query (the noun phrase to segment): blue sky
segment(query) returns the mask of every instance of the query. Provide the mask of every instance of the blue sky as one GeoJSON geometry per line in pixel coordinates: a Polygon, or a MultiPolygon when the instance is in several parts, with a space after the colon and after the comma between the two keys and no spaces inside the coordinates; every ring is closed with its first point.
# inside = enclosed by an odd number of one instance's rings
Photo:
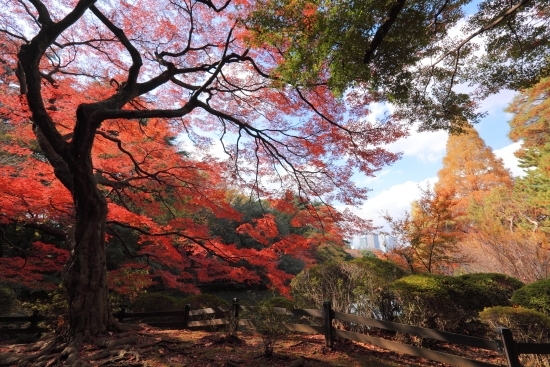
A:
{"type": "MultiPolygon", "coordinates": [[[[359,183],[371,189],[369,199],[359,208],[353,208],[354,212],[364,219],[372,219],[375,225],[382,226],[386,224],[380,217],[380,213],[387,211],[393,216],[397,216],[410,209],[410,203],[419,197],[418,185],[425,187],[427,183],[433,184],[437,179],[437,173],[442,166],[448,134],[443,131],[418,133],[412,130],[410,136],[388,146],[388,150],[404,152],[402,159],[378,172],[375,178],[357,178],[359,183]]],[[[521,171],[517,166],[517,160],[512,153],[519,148],[519,143],[513,143],[507,136],[509,129],[508,122],[511,116],[503,111],[515,95],[512,91],[503,91],[486,99],[480,106],[480,110],[487,112],[487,116],[475,126],[484,142],[493,149],[494,153],[504,161],[505,166],[511,170],[513,175],[520,175],[521,171]]]]}

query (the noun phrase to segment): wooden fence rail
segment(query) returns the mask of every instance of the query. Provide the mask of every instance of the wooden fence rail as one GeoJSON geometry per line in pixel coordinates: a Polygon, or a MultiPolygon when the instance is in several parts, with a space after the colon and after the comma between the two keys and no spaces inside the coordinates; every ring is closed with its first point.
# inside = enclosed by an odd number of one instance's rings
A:
{"type": "MultiPolygon", "coordinates": [[[[334,320],[412,335],[459,345],[478,348],[498,352],[504,355],[508,367],[521,367],[518,356],[522,354],[533,354],[550,355],[550,343],[519,343],[514,341],[510,329],[503,327],[496,329],[500,336],[500,340],[490,340],[403,324],[337,312],[331,309],[331,301],[323,303],[323,309],[299,309],[273,308],[274,312],[285,315],[318,319],[317,324],[289,323],[281,323],[285,328],[291,331],[318,334],[324,335],[326,346],[332,348],[336,337],[371,344],[390,350],[453,365],[459,367],[500,367],[500,366],[428,349],[405,344],[378,337],[334,328],[332,324],[334,320]]],[[[175,320],[169,322],[151,321],[146,323],[156,327],[180,329],[213,327],[223,325],[231,325],[235,331],[241,326],[252,329],[256,328],[253,320],[241,318],[243,314],[255,312],[255,307],[240,305],[236,298],[230,308],[211,308],[192,310],[188,304],[180,311],[127,313],[124,307],[113,315],[120,322],[130,319],[165,318],[171,318],[175,320]]],[[[35,311],[32,316],[20,317],[0,317],[0,323],[30,322],[30,327],[26,329],[0,329],[0,333],[13,333],[38,330],[37,323],[46,319],[35,311]]]]}
{"type": "Polygon", "coordinates": [[[42,332],[47,330],[38,327],[39,322],[44,321],[46,318],[40,314],[36,309],[31,316],[0,316],[0,323],[30,323],[27,328],[0,328],[0,334],[5,334],[10,335],[14,334],[29,333],[42,332]]]}
{"type": "MultiPolygon", "coordinates": [[[[318,319],[318,325],[298,323],[282,323],[286,329],[291,331],[325,335],[325,345],[332,348],[336,337],[375,345],[390,350],[453,365],[459,367],[501,367],[497,365],[401,343],[378,337],[334,328],[332,321],[336,320],[364,326],[397,332],[469,347],[473,347],[498,352],[505,356],[508,367],[521,367],[518,355],[523,354],[550,354],[550,343],[518,343],[514,341],[511,331],[507,328],[497,328],[501,340],[492,340],[441,331],[337,312],[331,309],[331,302],[327,301],[323,305],[323,309],[296,309],[274,308],[274,312],[290,316],[305,317],[318,319]]],[[[190,311],[188,308],[168,315],[180,315],[187,320],[184,328],[202,327],[216,325],[227,325],[233,322],[237,329],[240,326],[252,329],[256,328],[253,320],[240,318],[240,313],[245,314],[255,312],[255,307],[239,305],[238,300],[234,299],[231,309],[217,308],[190,311]],[[199,315],[209,315],[214,318],[207,320],[191,321],[191,318],[199,315]]],[[[132,317],[143,317],[145,313],[125,314],[132,317]]],[[[148,314],[158,316],[159,312],[148,314]]]]}

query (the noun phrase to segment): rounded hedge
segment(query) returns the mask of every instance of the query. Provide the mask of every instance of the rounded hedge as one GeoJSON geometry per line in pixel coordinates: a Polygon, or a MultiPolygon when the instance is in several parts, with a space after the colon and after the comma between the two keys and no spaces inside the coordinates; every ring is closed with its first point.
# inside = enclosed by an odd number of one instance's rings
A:
{"type": "Polygon", "coordinates": [[[481,320],[492,328],[505,327],[509,327],[516,341],[525,342],[548,342],[550,327],[550,317],[541,312],[532,309],[521,307],[496,306],[484,309],[479,315],[481,320]]]}
{"type": "Polygon", "coordinates": [[[524,283],[515,278],[504,274],[494,273],[473,273],[469,274],[465,274],[457,277],[469,283],[482,288],[485,294],[484,307],[499,306],[510,306],[512,294],[517,290],[524,286],[524,283]]]}
{"type": "Polygon", "coordinates": [[[540,280],[534,283],[528,284],[517,290],[513,294],[511,300],[513,304],[527,308],[530,308],[538,311],[550,316],[550,278],[548,279],[540,280]]]}
{"type": "Polygon", "coordinates": [[[401,309],[400,318],[402,322],[419,326],[462,333],[477,334],[483,334],[484,330],[479,328],[478,313],[486,307],[502,304],[509,304],[506,293],[502,296],[495,296],[494,291],[489,291],[490,286],[500,280],[504,284],[511,283],[516,285],[515,281],[493,275],[451,276],[428,274],[417,274],[404,277],[394,282],[391,288],[401,309]]]}

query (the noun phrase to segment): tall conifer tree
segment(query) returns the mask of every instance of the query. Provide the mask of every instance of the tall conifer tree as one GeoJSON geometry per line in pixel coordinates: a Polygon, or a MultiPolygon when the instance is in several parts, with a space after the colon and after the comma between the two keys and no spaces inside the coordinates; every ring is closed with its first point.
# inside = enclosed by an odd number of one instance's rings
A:
{"type": "Polygon", "coordinates": [[[472,126],[468,124],[461,135],[450,135],[446,147],[446,155],[443,159],[443,167],[438,173],[439,180],[435,186],[435,192],[453,190],[455,194],[457,212],[465,213],[472,202],[479,203],[495,187],[512,187],[512,180],[510,172],[504,167],[501,159],[497,158],[472,126]]]}

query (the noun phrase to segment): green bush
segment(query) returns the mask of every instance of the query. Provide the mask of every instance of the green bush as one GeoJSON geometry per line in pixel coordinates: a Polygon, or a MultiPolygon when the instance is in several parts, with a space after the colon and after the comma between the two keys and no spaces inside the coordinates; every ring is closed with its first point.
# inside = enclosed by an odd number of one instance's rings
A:
{"type": "Polygon", "coordinates": [[[293,309],[294,307],[294,303],[290,300],[285,297],[280,296],[276,296],[268,299],[261,303],[263,304],[270,307],[277,307],[282,308],[293,309]]]}
{"type": "Polygon", "coordinates": [[[313,308],[321,308],[324,301],[330,300],[335,311],[382,319],[391,320],[396,312],[395,305],[389,286],[392,282],[405,274],[403,270],[393,263],[376,258],[368,257],[347,262],[329,263],[315,266],[299,273],[291,282],[291,292],[296,302],[300,307],[313,308]]]}
{"type": "Polygon", "coordinates": [[[17,303],[17,297],[15,293],[11,289],[4,287],[0,287],[0,315],[3,315],[8,314],[13,311],[17,303]]]}
{"type": "Polygon", "coordinates": [[[180,307],[180,303],[177,298],[161,293],[144,293],[139,296],[131,303],[129,307],[131,311],[140,312],[170,311],[182,310],[182,307],[180,307]]]}
{"type": "Polygon", "coordinates": [[[515,340],[519,342],[534,342],[545,343],[549,341],[550,321],[550,317],[538,311],[522,307],[517,307],[498,306],[485,309],[479,313],[480,319],[491,327],[496,329],[498,327],[506,327],[510,328],[515,340]]]}
{"type": "Polygon", "coordinates": [[[476,335],[483,335],[486,331],[478,321],[478,313],[486,307],[495,305],[495,302],[506,302],[506,297],[495,297],[493,293],[487,290],[491,283],[491,279],[502,279],[498,277],[481,275],[469,277],[465,276],[457,277],[429,274],[411,275],[400,279],[393,283],[391,288],[401,309],[400,320],[405,323],[429,328],[476,335]]]}
{"type": "Polygon", "coordinates": [[[549,279],[541,280],[524,286],[513,293],[512,298],[512,304],[536,310],[550,316],[550,277],[549,279]]]}
{"type": "Polygon", "coordinates": [[[61,284],[52,291],[45,295],[41,293],[39,297],[33,299],[27,298],[28,299],[20,304],[20,311],[30,314],[35,310],[39,311],[40,314],[50,317],[56,317],[60,315],[68,316],[69,311],[68,296],[65,287],[61,284]]]}
{"type": "MultiPolygon", "coordinates": [[[[550,317],[542,313],[535,310],[521,307],[510,307],[498,306],[485,309],[479,315],[480,319],[494,330],[499,327],[507,327],[511,330],[513,337],[516,342],[525,342],[546,343],[550,342],[550,317]]],[[[536,355],[520,354],[520,361],[523,366],[550,366],[550,356],[546,355],[536,355]]],[[[496,332],[492,337],[498,338],[496,332]]]]}
{"type": "Polygon", "coordinates": [[[424,327],[436,329],[440,328],[444,330],[449,329],[446,325],[448,310],[454,302],[448,288],[443,282],[444,276],[427,275],[412,275],[404,277],[396,281],[392,284],[391,288],[401,309],[399,320],[404,323],[424,327]]]}
{"type": "Polygon", "coordinates": [[[363,316],[392,321],[400,310],[395,301],[394,295],[390,288],[390,284],[406,275],[405,271],[395,263],[374,257],[364,257],[353,261],[359,268],[362,274],[359,284],[354,290],[356,313],[363,316]]]}
{"type": "Polygon", "coordinates": [[[494,273],[473,273],[459,276],[459,278],[471,284],[477,285],[483,289],[485,296],[484,307],[501,306],[510,306],[512,294],[518,289],[525,285],[517,279],[504,274],[494,273]]]}

